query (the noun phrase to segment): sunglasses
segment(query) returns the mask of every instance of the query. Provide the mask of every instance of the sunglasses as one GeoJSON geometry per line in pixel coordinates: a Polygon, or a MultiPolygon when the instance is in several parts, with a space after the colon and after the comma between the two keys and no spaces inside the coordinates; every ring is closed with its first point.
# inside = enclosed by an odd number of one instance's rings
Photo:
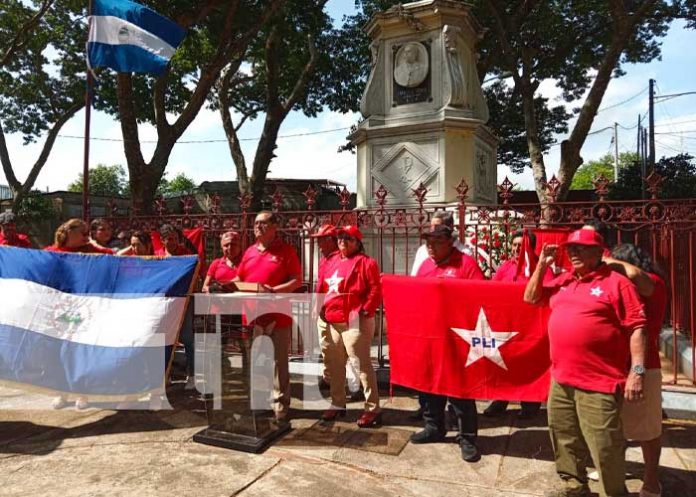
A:
{"type": "Polygon", "coordinates": [[[339,235],[338,238],[339,241],[356,241],[357,239],[357,238],[347,235],[339,235]]]}

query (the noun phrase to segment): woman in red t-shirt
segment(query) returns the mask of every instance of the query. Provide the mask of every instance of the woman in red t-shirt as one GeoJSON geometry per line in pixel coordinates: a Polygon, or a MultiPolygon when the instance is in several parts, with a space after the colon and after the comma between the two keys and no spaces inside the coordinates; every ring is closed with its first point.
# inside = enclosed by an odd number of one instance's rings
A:
{"type": "Polygon", "coordinates": [[[241,257],[241,238],[239,233],[235,231],[229,231],[222,234],[220,238],[220,242],[223,256],[214,260],[208,269],[207,274],[202,287],[202,293],[208,293],[211,289],[211,284],[214,288],[221,289],[237,277],[238,267],[241,257]]]}
{"type": "Polygon", "coordinates": [[[330,377],[331,408],[322,415],[323,421],[332,421],[345,414],[346,402],[345,384],[347,359],[358,370],[365,396],[365,411],[357,421],[359,428],[381,424],[377,381],[370,355],[370,349],[375,330],[375,312],[381,303],[381,289],[380,272],[376,261],[364,254],[361,231],[353,225],[338,229],[338,243],[339,253],[322,264],[317,278],[318,292],[326,294],[320,312],[321,322],[329,328],[321,344],[330,377]]]}
{"type": "Polygon", "coordinates": [[[57,228],[54,237],[54,244],[46,247],[44,250],[56,252],[90,253],[97,254],[114,254],[113,250],[106,248],[100,247],[90,243],[90,233],[87,224],[81,219],[74,218],[65,222],[57,228]]]}
{"type": "MultiPolygon", "coordinates": [[[[106,254],[113,255],[113,251],[109,249],[103,248],[90,243],[88,226],[83,220],[75,218],[67,221],[58,227],[54,236],[54,244],[45,248],[46,251],[59,252],[85,253],[98,254],[106,254]]],[[[65,397],[61,395],[54,398],[52,402],[52,408],[59,409],[66,406],[67,401],[65,397]]],[[[87,397],[81,396],[75,400],[75,407],[80,410],[88,408],[87,397]]]]}
{"type": "Polygon", "coordinates": [[[662,411],[661,395],[662,377],[658,343],[667,304],[667,291],[665,281],[649,254],[641,248],[629,243],[616,246],[612,251],[611,256],[603,259],[612,269],[619,272],[630,279],[643,301],[646,315],[647,341],[645,358],[644,391],[644,401],[639,403],[627,403],[622,406],[622,418],[624,434],[627,439],[640,442],[644,460],[644,475],[641,496],[661,495],[658,473],[661,445],[662,411]]]}

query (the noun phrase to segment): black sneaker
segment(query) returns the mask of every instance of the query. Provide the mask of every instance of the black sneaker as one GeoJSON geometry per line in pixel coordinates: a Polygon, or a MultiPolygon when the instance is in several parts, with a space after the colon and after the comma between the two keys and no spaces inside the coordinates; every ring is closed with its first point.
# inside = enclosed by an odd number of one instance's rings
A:
{"type": "Polygon", "coordinates": [[[525,420],[531,419],[535,417],[539,414],[540,408],[538,407],[529,407],[525,406],[521,408],[518,414],[518,419],[525,420]]]}
{"type": "Polygon", "coordinates": [[[480,460],[481,456],[480,452],[476,445],[467,439],[459,436],[458,442],[460,446],[462,459],[467,462],[475,462],[480,460]]]}
{"type": "Polygon", "coordinates": [[[363,401],[366,399],[362,390],[359,390],[355,392],[348,392],[347,394],[347,398],[351,401],[363,401]]]}
{"type": "Polygon", "coordinates": [[[423,408],[419,408],[419,409],[408,416],[408,419],[411,420],[415,421],[419,421],[423,420],[424,410],[423,408]]]}
{"type": "Polygon", "coordinates": [[[422,430],[422,431],[415,433],[410,436],[410,441],[414,444],[436,443],[444,441],[445,437],[445,433],[441,433],[436,431],[426,430],[422,430]]]}
{"type": "Polygon", "coordinates": [[[506,413],[508,402],[506,401],[493,401],[483,412],[482,414],[487,417],[498,417],[502,416],[506,413]]]}

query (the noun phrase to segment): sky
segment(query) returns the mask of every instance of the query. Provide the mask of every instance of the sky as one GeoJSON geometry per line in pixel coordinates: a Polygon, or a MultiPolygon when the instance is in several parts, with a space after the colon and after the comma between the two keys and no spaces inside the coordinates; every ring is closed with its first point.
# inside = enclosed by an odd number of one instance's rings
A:
{"type": "MultiPolygon", "coordinates": [[[[674,23],[662,43],[662,58],[647,64],[625,65],[626,76],[611,81],[599,112],[581,154],[587,163],[613,151],[612,135],[614,122],[619,123],[618,141],[620,153],[636,149],[636,126],[639,115],[648,116],[648,82],[651,77],[657,81],[657,95],[669,95],[696,91],[693,75],[695,58],[689,47],[696,47],[696,31],[685,29],[682,23],[674,23]]],[[[348,152],[338,153],[338,147],[346,143],[348,128],[358,120],[358,114],[342,114],[326,111],[311,119],[297,112],[291,113],[282,126],[275,159],[271,164],[269,176],[280,178],[325,178],[344,183],[353,191],[356,183],[356,156],[348,152]]],[[[168,178],[183,172],[197,182],[237,179],[218,112],[203,109],[173,149],[167,169],[168,178]]],[[[696,94],[657,101],[655,112],[657,158],[688,152],[696,157],[696,94]]],[[[53,191],[65,189],[82,172],[82,153],[84,129],[84,110],[64,126],[49,158],[36,183],[36,189],[53,191]]],[[[104,113],[92,112],[90,165],[105,164],[126,164],[119,123],[104,113]]],[[[24,180],[40,151],[38,144],[24,145],[20,135],[9,135],[6,140],[18,179],[24,180]]],[[[240,131],[247,163],[251,163],[262,126],[262,119],[246,123],[240,131]]],[[[498,165],[498,181],[502,181],[506,175],[522,189],[533,189],[533,180],[530,168],[520,175],[514,175],[503,165],[498,165]]],[[[330,0],[327,9],[336,22],[353,11],[353,0],[330,0]]],[[[545,156],[548,176],[558,170],[560,146],[553,146],[545,156]]],[[[558,90],[553,81],[544,81],[540,87],[539,93],[560,103],[558,90]]],[[[148,125],[140,125],[140,137],[143,142],[156,139],[155,129],[148,125]]],[[[143,143],[143,153],[147,161],[155,147],[153,143],[143,143]]],[[[6,184],[4,175],[0,175],[0,184],[6,184]]]]}

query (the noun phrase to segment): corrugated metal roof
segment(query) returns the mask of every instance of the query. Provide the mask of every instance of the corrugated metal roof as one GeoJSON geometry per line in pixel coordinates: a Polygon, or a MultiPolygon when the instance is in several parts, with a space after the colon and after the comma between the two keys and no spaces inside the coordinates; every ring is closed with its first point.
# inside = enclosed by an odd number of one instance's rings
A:
{"type": "Polygon", "coordinates": [[[12,193],[10,187],[5,185],[0,185],[0,200],[9,199],[13,198],[12,197],[12,193]]]}

